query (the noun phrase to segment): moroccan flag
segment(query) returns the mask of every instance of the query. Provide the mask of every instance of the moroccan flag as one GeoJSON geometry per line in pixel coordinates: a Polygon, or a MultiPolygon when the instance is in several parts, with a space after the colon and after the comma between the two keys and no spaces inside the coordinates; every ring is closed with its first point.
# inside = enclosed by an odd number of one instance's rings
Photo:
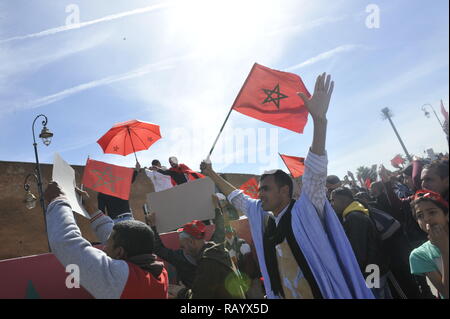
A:
{"type": "Polygon", "coordinates": [[[277,71],[255,63],[231,108],[246,115],[265,122],[294,131],[298,133],[302,133],[307,121],[308,113],[302,99],[296,94],[300,92],[304,93],[308,98],[311,96],[299,76],[292,73],[277,71]]]}
{"type": "Polygon", "coordinates": [[[131,168],[123,167],[110,164],[103,162],[88,159],[87,163],[85,167],[82,182],[83,185],[95,191],[123,199],[128,200],[130,195],[132,176],[134,170],[131,168]]]}
{"type": "Polygon", "coordinates": [[[244,191],[244,195],[245,194],[251,197],[251,198],[258,199],[258,183],[256,179],[254,177],[250,179],[242,185],[241,185],[240,189],[244,191]]]}
{"type": "Polygon", "coordinates": [[[394,167],[399,168],[400,166],[398,165],[402,164],[406,163],[405,162],[403,158],[402,159],[401,155],[398,155],[394,157],[391,161],[391,165],[394,167]]]}
{"type": "Polygon", "coordinates": [[[303,175],[305,166],[304,163],[304,158],[300,157],[291,156],[280,154],[279,154],[289,171],[293,177],[294,179],[303,175]]]}

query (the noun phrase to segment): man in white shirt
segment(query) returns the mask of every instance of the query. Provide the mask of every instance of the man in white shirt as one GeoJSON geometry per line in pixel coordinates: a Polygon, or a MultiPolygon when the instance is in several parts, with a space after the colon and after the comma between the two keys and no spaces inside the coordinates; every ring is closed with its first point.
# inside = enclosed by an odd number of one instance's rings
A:
{"type": "Polygon", "coordinates": [[[248,197],[213,171],[211,163],[204,161],[201,165],[202,172],[211,178],[234,206],[248,217],[252,235],[264,281],[267,298],[304,299],[337,298],[374,298],[366,286],[351,248],[340,223],[326,199],[327,158],[325,147],[327,120],[326,115],[334,85],[329,76],[324,73],[317,78],[314,93],[310,99],[299,93],[313,119],[314,125],[313,143],[306,158],[301,198],[297,201],[293,200],[293,185],[291,177],[281,170],[271,171],[261,176],[259,188],[259,199],[255,200],[248,197]]]}

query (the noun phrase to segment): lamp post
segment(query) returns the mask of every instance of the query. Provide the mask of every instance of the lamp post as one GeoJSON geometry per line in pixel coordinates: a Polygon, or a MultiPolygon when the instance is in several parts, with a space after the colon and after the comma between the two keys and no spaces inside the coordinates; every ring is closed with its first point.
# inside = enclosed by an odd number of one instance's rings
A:
{"type": "Polygon", "coordinates": [[[412,158],[408,152],[397,130],[391,118],[392,117],[392,113],[390,109],[387,107],[381,110],[383,118],[383,119],[387,119],[390,123],[401,145],[409,161],[412,162],[412,158]]]}
{"type": "Polygon", "coordinates": [[[34,127],[36,122],[39,117],[43,117],[42,125],[43,127],[39,136],[43,141],[44,145],[48,146],[51,142],[51,138],[53,137],[53,133],[46,127],[48,120],[46,116],[40,113],[34,120],[32,125],[33,141],[33,145],[35,154],[36,164],[35,170],[36,174],[29,174],[26,178],[24,186],[25,190],[27,193],[25,201],[28,209],[34,208],[36,203],[32,204],[32,199],[34,196],[29,190],[29,186],[27,183],[28,178],[33,175],[36,179],[39,193],[39,198],[41,207],[43,211],[44,221],[45,227],[45,231],[47,231],[46,217],[45,214],[46,208],[43,194],[42,181],[41,173],[36,141],[35,136],[34,127]]]}
{"type": "MultiPolygon", "coordinates": [[[[434,114],[445,134],[448,142],[448,130],[440,120],[436,112],[433,107],[430,103],[423,104],[421,108],[424,113],[424,115],[428,118],[430,117],[430,113],[427,110],[425,106],[430,106],[433,111],[434,114]]],[[[446,124],[447,126],[449,125],[447,124],[446,124]]]]}
{"type": "Polygon", "coordinates": [[[427,104],[422,105],[421,110],[422,108],[422,112],[423,110],[425,115],[428,119],[430,117],[430,113],[426,110],[425,106],[430,106],[433,111],[433,112],[441,127],[442,129],[443,127],[443,125],[436,113],[433,107],[430,103],[425,103],[427,104]]]}

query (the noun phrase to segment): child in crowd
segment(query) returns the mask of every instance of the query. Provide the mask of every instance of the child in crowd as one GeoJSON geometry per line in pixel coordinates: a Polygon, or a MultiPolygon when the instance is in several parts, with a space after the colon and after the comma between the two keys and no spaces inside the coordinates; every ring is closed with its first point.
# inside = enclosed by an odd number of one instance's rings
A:
{"type": "Polygon", "coordinates": [[[449,295],[449,229],[448,202],[444,200],[440,194],[427,190],[420,190],[415,195],[414,200],[411,204],[413,215],[422,230],[428,233],[429,240],[421,246],[412,251],[410,258],[411,273],[426,276],[438,291],[441,298],[448,299],[449,295]]]}

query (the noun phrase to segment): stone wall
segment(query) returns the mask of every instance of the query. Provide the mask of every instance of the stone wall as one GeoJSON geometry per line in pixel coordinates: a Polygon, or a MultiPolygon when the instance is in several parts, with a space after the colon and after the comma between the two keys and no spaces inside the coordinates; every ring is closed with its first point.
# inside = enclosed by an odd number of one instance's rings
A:
{"type": "MultiPolygon", "coordinates": [[[[26,175],[34,172],[35,163],[11,162],[0,161],[0,260],[49,252],[42,209],[38,202],[34,209],[28,211],[23,202],[25,194],[23,186],[26,175]]],[[[144,173],[140,173],[132,185],[130,203],[136,219],[144,221],[144,217],[142,207],[145,202],[146,194],[154,191],[153,185],[144,173]]],[[[76,220],[85,238],[90,241],[97,241],[89,226],[89,221],[75,213],[76,220]]],[[[241,174],[223,174],[229,182],[238,187],[255,175],[241,174]]],[[[41,164],[41,169],[43,180],[44,188],[50,180],[53,166],[49,164],[41,164]]],[[[84,166],[72,166],[76,173],[77,184],[79,185],[82,177],[84,166]]],[[[29,181],[32,193],[38,198],[37,183],[31,177],[29,181]]]]}

